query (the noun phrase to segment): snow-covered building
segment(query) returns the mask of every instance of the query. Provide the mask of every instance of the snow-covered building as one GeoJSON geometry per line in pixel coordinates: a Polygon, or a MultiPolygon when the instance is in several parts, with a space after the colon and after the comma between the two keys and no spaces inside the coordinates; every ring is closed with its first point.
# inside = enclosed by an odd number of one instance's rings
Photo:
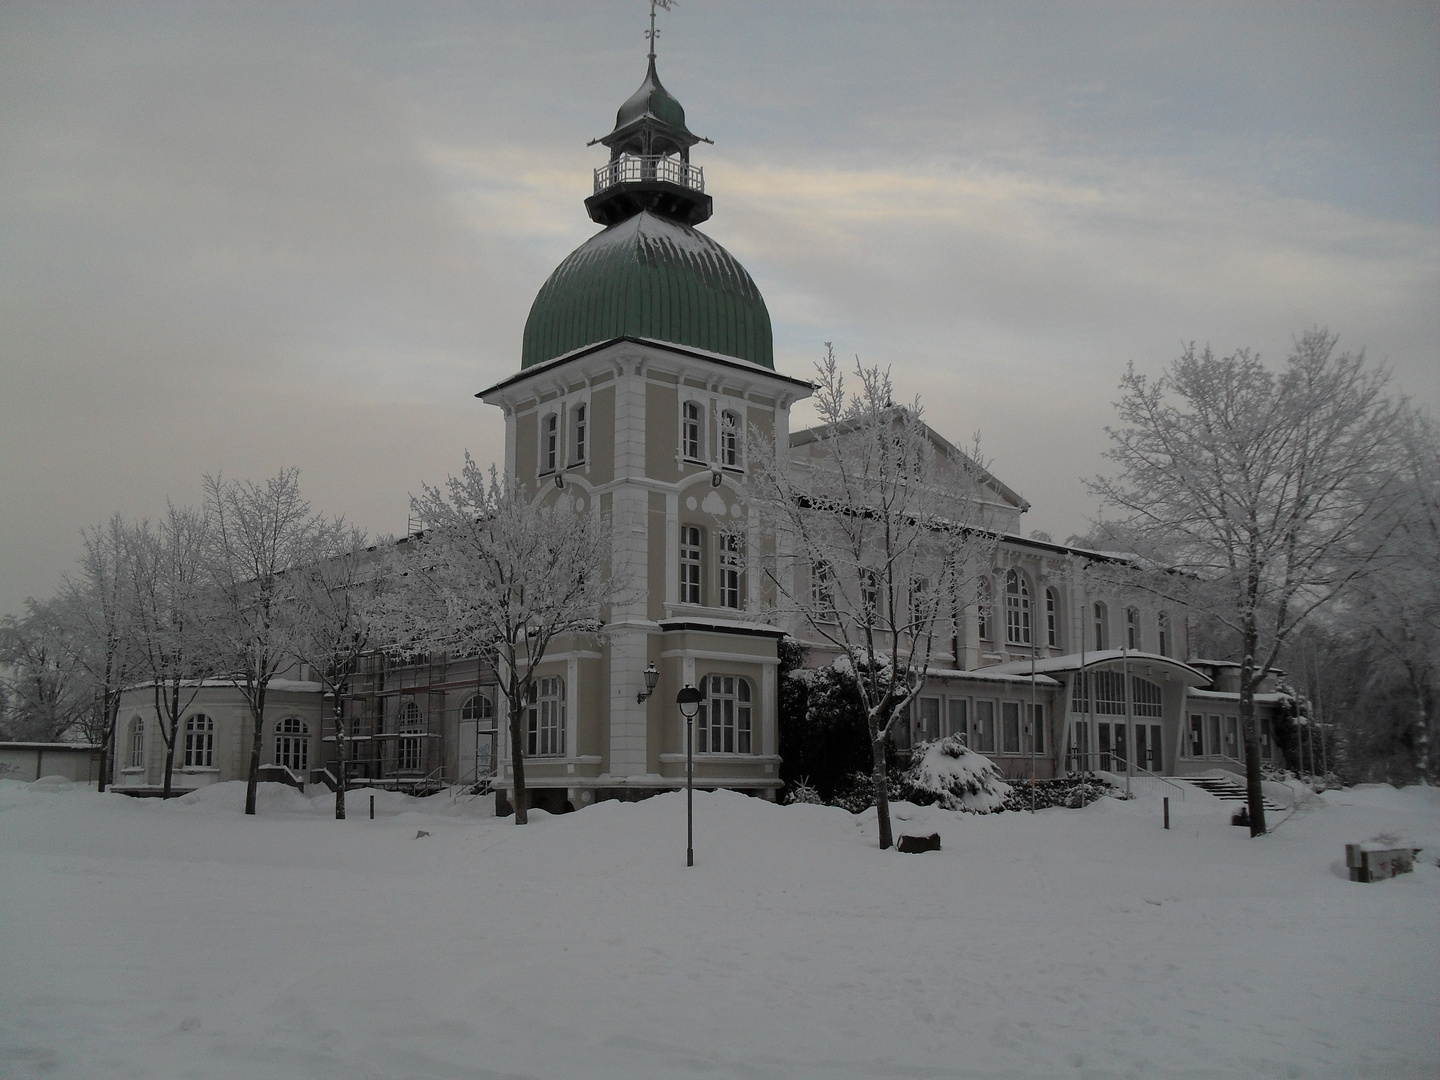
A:
{"type": "MultiPolygon", "coordinates": [[[[775,550],[742,499],[748,432],[789,447],[798,469],[818,433],[789,430],[791,405],[810,394],[811,383],[775,370],[770,317],[757,284],[733,256],[698,228],[713,212],[682,107],[660,82],[652,52],[642,86],[620,107],[586,209],[602,229],[561,262],[539,291],[526,323],[518,372],[476,395],[504,415],[506,468],[540,500],[603,513],[611,524],[618,598],[602,615],[606,633],[556,639],[541,665],[527,733],[527,783],[534,804],[554,810],[675,788],[685,782],[685,724],[673,703],[687,684],[704,692],[694,746],[696,783],[774,796],[781,786],[777,707],[778,641],[803,629],[765,621],[761,579],[747,567],[775,550]]],[[[989,584],[994,605],[961,612],[898,741],[902,747],[957,732],[1011,776],[1126,767],[1165,773],[1240,766],[1234,699],[1220,666],[1188,661],[1186,612],[1116,590],[1096,591],[1083,569],[1110,556],[1020,536],[1026,501],[988,474],[983,489],[988,526],[1001,535],[989,584]]],[[[352,737],[347,773],[354,781],[422,789],[492,777],[497,791],[508,792],[506,737],[494,674],[476,659],[374,657],[352,682],[345,706],[352,737]]],[[[332,784],[337,774],[329,701],[299,668],[273,693],[263,754],[274,776],[332,784]]],[[[199,687],[177,747],[177,788],[246,775],[250,718],[233,687],[199,687]]],[[[153,791],[164,759],[146,689],[125,695],[117,738],[116,785],[153,791]]]]}

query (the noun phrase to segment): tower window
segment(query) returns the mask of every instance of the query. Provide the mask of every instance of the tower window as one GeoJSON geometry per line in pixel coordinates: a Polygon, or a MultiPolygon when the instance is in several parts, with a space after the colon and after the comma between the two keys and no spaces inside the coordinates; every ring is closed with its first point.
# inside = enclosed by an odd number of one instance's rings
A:
{"type": "Polygon", "coordinates": [[[733,411],[726,411],[721,414],[720,441],[720,462],[722,466],[732,468],[741,468],[740,417],[733,411]]]}
{"type": "Polygon", "coordinates": [[[559,439],[558,414],[551,413],[546,416],[543,423],[543,440],[542,459],[544,472],[553,472],[557,470],[559,453],[559,439]]]}
{"type": "Polygon", "coordinates": [[[1170,626],[1168,613],[1161,611],[1158,616],[1157,622],[1158,640],[1158,650],[1161,655],[1170,656],[1170,626]]]}
{"type": "Polygon", "coordinates": [[[721,606],[734,609],[741,608],[741,592],[740,588],[741,568],[741,544],[740,537],[732,533],[721,534],[719,541],[719,593],[721,606]]]}
{"type": "Polygon", "coordinates": [[[574,406],[571,412],[572,458],[572,464],[582,464],[586,461],[587,447],[587,406],[583,402],[574,406]]]}
{"type": "Polygon", "coordinates": [[[1047,588],[1045,595],[1046,637],[1047,646],[1054,648],[1059,648],[1059,603],[1056,591],[1052,588],[1047,588]]]}
{"type": "Polygon", "coordinates": [[[700,528],[696,526],[682,525],[680,529],[680,602],[688,604],[702,604],[702,571],[703,559],[702,536],[700,528]]]}
{"type": "Polygon", "coordinates": [[[1094,623],[1094,646],[1097,651],[1106,649],[1108,645],[1108,635],[1107,631],[1108,613],[1106,605],[1101,602],[1096,602],[1093,609],[1094,623]]]}
{"type": "Polygon", "coordinates": [[[698,402],[686,401],[683,406],[682,415],[682,456],[689,460],[702,461],[702,416],[701,407],[698,402]]]}
{"type": "Polygon", "coordinates": [[[129,767],[133,769],[143,769],[145,765],[145,724],[143,719],[137,716],[132,719],[130,726],[130,744],[129,767]]]}
{"type": "Polygon", "coordinates": [[[1132,607],[1126,609],[1126,634],[1127,648],[1133,650],[1139,650],[1141,646],[1141,635],[1138,610],[1132,607]]]}

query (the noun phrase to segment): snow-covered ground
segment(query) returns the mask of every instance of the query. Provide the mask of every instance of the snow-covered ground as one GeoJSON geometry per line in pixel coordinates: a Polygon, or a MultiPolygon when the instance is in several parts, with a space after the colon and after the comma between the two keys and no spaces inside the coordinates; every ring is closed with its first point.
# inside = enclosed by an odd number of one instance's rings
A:
{"type": "Polygon", "coordinates": [[[1440,1071],[1440,790],[1369,787],[1332,794],[1259,840],[1228,824],[1229,807],[1199,793],[1173,805],[1174,829],[1163,832],[1158,797],[987,818],[900,806],[900,831],[942,833],[943,852],[907,856],[875,849],[873,816],[814,806],[778,807],[730,793],[696,794],[696,867],[686,869],[683,794],[547,817],[520,829],[487,815],[488,802],[379,795],[376,821],[356,794],[348,822],[333,821],[329,799],[266,785],[258,818],[242,816],[243,786],[226,784],[165,804],[46,782],[0,782],[0,1076],[65,1078],[278,1077],[386,1078],[961,1077],[1427,1077],[1440,1071]],[[1346,881],[1342,845],[1385,832],[1426,845],[1414,874],[1371,886],[1346,881]]]}

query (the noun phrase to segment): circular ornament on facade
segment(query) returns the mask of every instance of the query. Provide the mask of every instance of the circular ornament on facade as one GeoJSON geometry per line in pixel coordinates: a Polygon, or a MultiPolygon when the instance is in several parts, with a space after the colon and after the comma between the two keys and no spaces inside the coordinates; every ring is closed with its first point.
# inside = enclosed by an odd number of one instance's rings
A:
{"type": "Polygon", "coordinates": [[[687,498],[686,504],[688,509],[694,512],[698,507],[698,503],[694,495],[687,498]]]}

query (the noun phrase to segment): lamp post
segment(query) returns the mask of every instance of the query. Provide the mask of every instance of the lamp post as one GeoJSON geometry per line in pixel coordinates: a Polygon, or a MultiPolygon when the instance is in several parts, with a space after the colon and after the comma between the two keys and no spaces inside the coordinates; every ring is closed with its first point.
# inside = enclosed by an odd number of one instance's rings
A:
{"type": "Polygon", "coordinates": [[[693,866],[693,722],[703,698],[702,691],[688,684],[677,693],[676,702],[686,722],[687,826],[687,867],[693,866]]]}

